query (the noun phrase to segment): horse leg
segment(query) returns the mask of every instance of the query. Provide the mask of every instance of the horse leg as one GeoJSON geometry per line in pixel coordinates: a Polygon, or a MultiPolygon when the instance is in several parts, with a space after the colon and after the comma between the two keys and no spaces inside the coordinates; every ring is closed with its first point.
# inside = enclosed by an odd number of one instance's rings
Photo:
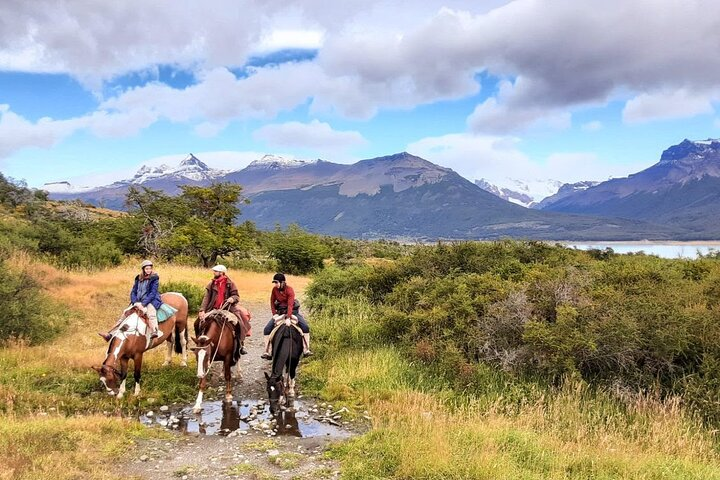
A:
{"type": "Polygon", "coordinates": [[[199,390],[193,410],[194,413],[200,413],[202,409],[203,393],[206,386],[206,377],[201,377],[199,384],[199,390]]]}
{"type": "Polygon", "coordinates": [[[141,387],[141,372],[143,360],[143,355],[140,353],[134,357],[134,378],[135,382],[134,395],[136,397],[140,395],[141,387]]]}
{"type": "Polygon", "coordinates": [[[181,361],[180,365],[187,368],[187,326],[179,332],[180,337],[181,351],[181,361]]]}
{"type": "Polygon", "coordinates": [[[118,390],[117,399],[122,399],[126,390],[126,380],[128,367],[128,363],[129,359],[123,357],[121,360],[121,367],[120,376],[122,380],[118,390]]]}
{"type": "Polygon", "coordinates": [[[229,355],[227,355],[224,361],[224,373],[226,384],[226,388],[225,401],[229,403],[233,400],[232,390],[232,386],[231,363],[229,357],[232,353],[229,355]]]}
{"type": "Polygon", "coordinates": [[[170,331],[172,332],[166,342],[167,346],[166,352],[165,359],[163,363],[163,366],[168,366],[171,364],[175,333],[174,335],[174,329],[170,331]]]}

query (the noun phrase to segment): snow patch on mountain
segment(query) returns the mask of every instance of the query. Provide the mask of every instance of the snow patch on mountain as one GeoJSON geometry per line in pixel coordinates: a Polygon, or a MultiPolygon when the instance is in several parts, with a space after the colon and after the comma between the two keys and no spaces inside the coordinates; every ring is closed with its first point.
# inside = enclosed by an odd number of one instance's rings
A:
{"type": "Polygon", "coordinates": [[[79,193],[89,191],[97,187],[79,186],[73,185],[67,181],[60,181],[56,182],[49,182],[42,185],[40,189],[48,192],[49,193],[79,193]]]}
{"type": "Polygon", "coordinates": [[[163,178],[186,179],[195,181],[212,180],[228,173],[225,171],[210,168],[191,153],[181,161],[177,167],[171,167],[165,164],[154,167],[143,165],[132,178],[116,183],[121,184],[142,184],[152,180],[163,178]]]}
{"type": "Polygon", "coordinates": [[[532,207],[543,199],[556,193],[562,185],[562,182],[552,179],[541,179],[523,180],[507,177],[497,180],[480,179],[474,182],[481,188],[499,197],[511,202],[528,208],[532,207]]]}
{"type": "Polygon", "coordinates": [[[317,163],[319,160],[313,160],[309,161],[290,158],[285,158],[280,156],[268,154],[259,159],[255,160],[248,165],[247,169],[255,169],[274,170],[286,168],[296,168],[317,163]]]}

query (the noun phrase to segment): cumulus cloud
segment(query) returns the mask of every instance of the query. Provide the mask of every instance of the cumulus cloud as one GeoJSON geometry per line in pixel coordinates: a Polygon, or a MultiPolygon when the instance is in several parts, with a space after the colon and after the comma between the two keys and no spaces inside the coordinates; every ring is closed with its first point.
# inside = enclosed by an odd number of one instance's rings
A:
{"type": "Polygon", "coordinates": [[[314,120],[309,123],[291,122],[280,124],[272,124],[261,127],[252,134],[255,139],[264,141],[274,147],[283,147],[309,149],[324,152],[329,152],[347,149],[365,144],[367,142],[360,133],[355,131],[335,131],[329,124],[314,120]]]}
{"type": "Polygon", "coordinates": [[[686,88],[669,92],[661,92],[650,94],[644,93],[628,101],[623,111],[623,121],[627,123],[638,123],[650,121],[692,117],[701,114],[715,113],[711,101],[715,95],[690,92],[686,88]]]}
{"type": "MultiPolygon", "coordinates": [[[[568,127],[573,109],[601,105],[619,96],[638,95],[626,106],[625,119],[631,122],[708,112],[708,100],[697,95],[679,94],[671,92],[706,92],[715,88],[720,74],[720,59],[712,54],[720,43],[720,29],[716,29],[720,3],[710,0],[675,2],[608,0],[601,7],[589,0],[523,0],[467,3],[459,1],[398,2],[352,0],[335,6],[319,0],[294,1],[216,0],[175,8],[161,2],[78,2],[71,0],[6,1],[0,3],[0,70],[67,73],[91,85],[119,75],[167,65],[190,69],[197,74],[197,84],[180,90],[157,82],[126,91],[104,101],[99,111],[126,115],[140,128],[162,117],[174,122],[194,122],[197,135],[210,136],[232,119],[270,118],[311,100],[311,115],[329,112],[357,119],[369,119],[381,109],[409,108],[442,100],[466,98],[479,92],[478,73],[483,72],[506,80],[498,93],[480,103],[468,119],[468,128],[475,133],[504,134],[535,126],[568,127]],[[242,66],[253,52],[292,46],[319,48],[317,57],[309,62],[254,69],[246,78],[235,78],[232,67],[242,66]]],[[[94,131],[117,130],[112,124],[94,131]]]]}
{"type": "Polygon", "coordinates": [[[408,145],[407,151],[432,161],[451,168],[466,178],[473,180],[484,178],[495,183],[502,183],[509,178],[523,180],[541,180],[550,179],[566,183],[588,180],[606,180],[611,177],[623,177],[648,167],[649,163],[610,164],[592,152],[564,152],[554,153],[543,159],[532,159],[520,150],[520,139],[510,136],[493,136],[470,134],[465,133],[426,138],[408,145]]]}

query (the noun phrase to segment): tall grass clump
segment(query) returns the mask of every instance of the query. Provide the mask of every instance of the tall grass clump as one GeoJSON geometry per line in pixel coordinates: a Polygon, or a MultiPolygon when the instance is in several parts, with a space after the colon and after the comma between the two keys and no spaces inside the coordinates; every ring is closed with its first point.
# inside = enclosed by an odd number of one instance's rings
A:
{"type": "Polygon", "coordinates": [[[181,293],[188,300],[189,313],[197,313],[199,309],[205,294],[205,287],[185,281],[171,281],[169,282],[162,282],[160,286],[160,293],[173,292],[181,293]]]}

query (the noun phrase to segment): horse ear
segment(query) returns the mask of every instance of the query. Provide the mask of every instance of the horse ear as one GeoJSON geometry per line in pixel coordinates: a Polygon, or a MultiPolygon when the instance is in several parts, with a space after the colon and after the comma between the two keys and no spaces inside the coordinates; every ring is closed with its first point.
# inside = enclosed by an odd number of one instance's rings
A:
{"type": "Polygon", "coordinates": [[[270,377],[267,372],[264,372],[265,377],[269,382],[270,378],[270,377]]]}
{"type": "Polygon", "coordinates": [[[191,341],[192,339],[193,343],[197,344],[198,342],[197,343],[197,338],[195,336],[191,336],[191,341]]]}
{"type": "Polygon", "coordinates": [[[95,366],[94,365],[90,367],[92,369],[98,372],[101,372],[103,368],[95,366]]]}

